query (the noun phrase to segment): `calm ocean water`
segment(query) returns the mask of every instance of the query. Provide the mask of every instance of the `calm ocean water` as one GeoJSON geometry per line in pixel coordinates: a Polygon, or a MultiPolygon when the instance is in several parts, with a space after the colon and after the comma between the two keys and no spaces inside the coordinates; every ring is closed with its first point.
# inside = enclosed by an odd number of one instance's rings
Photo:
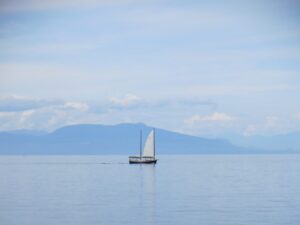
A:
{"type": "Polygon", "coordinates": [[[194,156],[186,155],[184,156],[159,156],[159,161],[157,165],[128,165],[126,156],[0,156],[0,225],[115,225],[119,224],[138,225],[154,224],[159,225],[171,224],[208,225],[300,225],[300,155],[200,155],[194,156]]]}

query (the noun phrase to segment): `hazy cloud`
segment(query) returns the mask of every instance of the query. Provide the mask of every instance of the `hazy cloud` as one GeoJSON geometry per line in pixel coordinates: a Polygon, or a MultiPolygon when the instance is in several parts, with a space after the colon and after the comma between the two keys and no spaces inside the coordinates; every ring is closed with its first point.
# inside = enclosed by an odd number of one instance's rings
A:
{"type": "Polygon", "coordinates": [[[82,111],[80,112],[84,112],[88,111],[89,107],[88,104],[80,102],[66,102],[62,107],[62,109],[77,110],[82,111]]]}
{"type": "Polygon", "coordinates": [[[287,133],[289,132],[296,131],[299,129],[300,121],[295,120],[295,117],[291,115],[284,116],[280,116],[270,115],[262,119],[258,119],[260,120],[253,123],[249,122],[245,129],[243,133],[243,135],[247,136],[258,135],[271,135],[287,133]]]}
{"type": "Polygon", "coordinates": [[[88,113],[89,108],[88,103],[71,101],[53,100],[38,99],[29,97],[12,95],[10,96],[0,96],[0,130],[27,129],[38,129],[51,130],[64,125],[75,122],[78,119],[84,118],[86,113],[88,113]]]}
{"type": "Polygon", "coordinates": [[[141,98],[136,95],[132,94],[127,94],[122,98],[118,98],[114,97],[110,98],[110,103],[113,105],[111,106],[120,107],[131,107],[137,105],[141,100],[141,98]]]}
{"type": "Polygon", "coordinates": [[[14,95],[8,95],[6,96],[0,96],[0,111],[3,112],[8,112],[23,111],[31,109],[35,109],[44,107],[52,105],[57,105],[62,103],[61,101],[55,100],[47,100],[29,97],[14,95]]]}
{"type": "Polygon", "coordinates": [[[0,130],[25,129],[52,130],[68,124],[85,123],[102,123],[141,122],[148,123],[153,125],[158,124],[163,127],[175,130],[177,128],[173,125],[180,123],[182,115],[186,114],[185,110],[189,110],[193,109],[197,110],[206,109],[210,110],[216,107],[217,104],[209,100],[204,100],[193,98],[144,99],[134,94],[127,94],[122,97],[113,97],[106,100],[91,102],[56,100],[40,99],[23,96],[9,95],[11,96],[2,96],[0,103],[1,108],[0,115],[0,130]],[[155,121],[153,115],[158,115],[164,122],[163,123],[155,121]],[[167,119],[171,113],[174,120],[168,121],[167,119]]]}
{"type": "Polygon", "coordinates": [[[207,116],[197,115],[199,114],[193,115],[193,116],[186,119],[183,121],[187,124],[192,125],[196,124],[200,122],[227,122],[235,120],[235,118],[225,113],[218,112],[214,112],[213,114],[207,116]]]}

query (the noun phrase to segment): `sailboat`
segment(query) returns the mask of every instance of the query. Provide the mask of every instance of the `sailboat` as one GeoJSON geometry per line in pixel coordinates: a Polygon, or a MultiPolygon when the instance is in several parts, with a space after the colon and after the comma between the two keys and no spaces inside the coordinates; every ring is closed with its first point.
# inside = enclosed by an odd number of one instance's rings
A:
{"type": "Polygon", "coordinates": [[[153,129],[149,134],[148,136],[142,154],[142,131],[140,131],[140,155],[138,156],[129,156],[129,163],[132,164],[154,164],[158,161],[157,160],[155,157],[155,129],[153,129]]]}

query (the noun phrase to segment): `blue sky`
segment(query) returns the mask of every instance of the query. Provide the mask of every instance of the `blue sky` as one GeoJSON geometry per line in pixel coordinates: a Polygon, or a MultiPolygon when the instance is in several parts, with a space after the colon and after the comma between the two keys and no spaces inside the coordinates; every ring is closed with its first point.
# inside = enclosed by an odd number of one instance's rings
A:
{"type": "Polygon", "coordinates": [[[125,122],[143,122],[154,126],[197,135],[212,136],[225,136],[229,134],[252,135],[260,134],[269,135],[291,132],[300,130],[300,4],[296,1],[281,1],[275,0],[257,1],[173,1],[163,0],[141,1],[129,0],[95,1],[47,0],[43,1],[31,0],[5,0],[0,2],[0,130],[27,129],[52,130],[68,124],[85,123],[115,124],[125,122]]]}

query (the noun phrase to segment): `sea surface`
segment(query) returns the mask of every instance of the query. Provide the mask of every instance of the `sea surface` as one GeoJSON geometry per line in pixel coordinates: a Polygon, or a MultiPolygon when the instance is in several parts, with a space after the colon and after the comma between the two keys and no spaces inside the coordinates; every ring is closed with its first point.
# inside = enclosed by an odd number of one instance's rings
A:
{"type": "Polygon", "coordinates": [[[7,225],[146,225],[150,224],[161,225],[294,225],[300,225],[300,155],[180,155],[176,156],[158,156],[159,160],[156,165],[128,165],[127,156],[0,156],[0,225],[7,225]]]}

